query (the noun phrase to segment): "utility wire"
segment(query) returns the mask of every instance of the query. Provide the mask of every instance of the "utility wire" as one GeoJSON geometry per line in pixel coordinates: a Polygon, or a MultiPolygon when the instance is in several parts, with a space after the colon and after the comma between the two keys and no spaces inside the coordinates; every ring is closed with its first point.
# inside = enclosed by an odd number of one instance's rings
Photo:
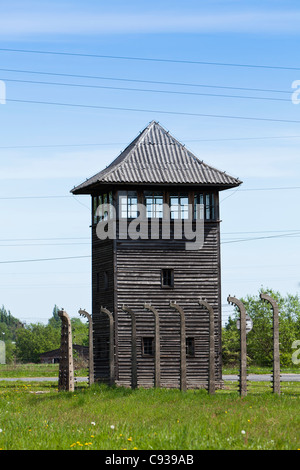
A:
{"type": "Polygon", "coordinates": [[[221,85],[201,84],[197,84],[182,82],[178,82],[162,81],[152,80],[134,79],[114,77],[97,76],[89,75],[75,74],[52,72],[33,71],[31,70],[14,69],[0,68],[0,71],[33,74],[64,77],[80,78],[89,79],[104,80],[117,81],[139,83],[155,84],[164,85],[180,86],[191,87],[201,87],[210,88],[225,89],[243,91],[252,91],[259,92],[278,93],[291,94],[291,91],[286,90],[268,89],[260,88],[242,87],[238,87],[221,85]]]}
{"type": "MultiPolygon", "coordinates": [[[[109,142],[107,143],[94,143],[72,144],[55,144],[33,145],[24,145],[4,146],[0,146],[0,149],[10,149],[43,148],[49,148],[72,147],[77,147],[100,146],[105,146],[126,145],[129,143],[125,142],[109,142]]],[[[283,136],[271,136],[251,137],[229,138],[204,139],[181,139],[187,142],[214,142],[235,141],[256,140],[281,139],[300,138],[300,135],[285,135],[283,136]]]]}
{"type": "Polygon", "coordinates": [[[0,48],[0,51],[7,52],[27,53],[38,54],[54,55],[67,56],[111,59],[121,60],[140,61],[158,62],[187,64],[204,65],[227,67],[231,67],[254,68],[259,69],[282,70],[300,70],[300,67],[282,66],[275,65],[257,64],[244,64],[224,62],[201,61],[189,60],[173,59],[141,57],[118,56],[82,53],[61,52],[53,51],[29,50],[22,49],[4,48],[0,48]]]}
{"type": "Polygon", "coordinates": [[[64,257],[46,258],[36,259],[14,260],[0,261],[0,264],[7,264],[18,263],[33,262],[44,261],[63,260],[73,259],[86,258],[91,258],[91,255],[87,255],[85,256],[78,256],[64,257]]]}
{"type": "Polygon", "coordinates": [[[300,232],[294,232],[296,233],[291,233],[278,235],[274,235],[258,237],[255,237],[240,239],[225,241],[221,241],[221,244],[236,243],[248,241],[258,240],[265,239],[280,238],[285,237],[292,238],[296,238],[300,237],[300,232]]]}
{"type": "MultiPolygon", "coordinates": [[[[4,197],[0,197],[0,200],[14,200],[33,199],[41,199],[62,198],[70,198],[74,199],[74,196],[70,195],[64,196],[57,195],[53,196],[22,196],[4,197]]],[[[251,188],[239,189],[239,193],[241,191],[265,191],[286,190],[296,190],[300,189],[300,186],[292,186],[288,187],[283,187],[261,188],[251,188]]],[[[237,189],[235,188],[231,189],[227,189],[227,191],[234,191],[237,189]]],[[[84,195],[87,196],[89,195],[84,195]]]]}
{"type": "Polygon", "coordinates": [[[145,109],[118,107],[114,107],[94,105],[80,104],[71,103],[51,102],[34,100],[6,99],[8,101],[18,103],[36,104],[49,105],[53,105],[63,107],[81,108],[92,109],[98,109],[118,111],[139,112],[157,114],[179,115],[182,116],[207,117],[213,118],[230,119],[246,120],[255,121],[272,122],[289,123],[293,123],[300,124],[299,120],[284,119],[266,118],[244,116],[224,115],[216,114],[194,113],[190,112],[168,111],[161,110],[145,109]]]}
{"type": "Polygon", "coordinates": [[[172,94],[181,95],[200,96],[215,97],[228,98],[257,100],[278,101],[290,102],[291,100],[287,98],[261,97],[255,96],[231,95],[212,93],[186,92],[182,91],[162,90],[145,89],[139,88],[117,87],[101,85],[95,85],[75,84],[69,83],[49,82],[41,81],[27,80],[9,79],[5,78],[2,80],[9,82],[36,84],[49,85],[69,87],[76,87],[85,88],[100,89],[137,92],[155,93],[160,94],[172,94]]]}
{"type": "MultiPolygon", "coordinates": [[[[0,261],[0,264],[11,264],[16,263],[35,262],[46,261],[63,260],[74,259],[87,258],[91,258],[91,255],[85,255],[83,256],[59,257],[49,258],[29,259],[0,261]]],[[[261,237],[257,237],[241,239],[234,240],[222,242],[220,244],[235,243],[247,241],[259,240],[264,239],[279,238],[288,236],[289,237],[300,237],[300,235],[294,234],[283,234],[279,235],[261,237]]]]}
{"type": "MultiPolygon", "coordinates": [[[[65,240],[90,240],[90,237],[49,237],[47,238],[6,238],[0,239],[0,242],[9,241],[9,242],[16,241],[42,241],[65,240]]],[[[251,231],[244,231],[226,232],[222,232],[222,235],[226,235],[247,234],[270,233],[291,233],[300,232],[300,229],[291,229],[289,230],[273,230],[251,231]]]]}

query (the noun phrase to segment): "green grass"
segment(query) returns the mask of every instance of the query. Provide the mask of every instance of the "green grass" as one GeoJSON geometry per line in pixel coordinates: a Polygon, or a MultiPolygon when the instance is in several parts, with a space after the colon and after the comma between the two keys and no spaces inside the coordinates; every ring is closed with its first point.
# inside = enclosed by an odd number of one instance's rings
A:
{"type": "Polygon", "coordinates": [[[300,383],[281,384],[283,393],[279,396],[273,394],[270,389],[270,385],[265,383],[250,383],[248,395],[242,399],[236,391],[236,383],[226,383],[225,389],[217,391],[212,397],[205,390],[189,391],[185,393],[178,390],[154,389],[138,389],[112,388],[96,385],[89,387],[84,383],[74,393],[57,391],[57,384],[48,382],[37,383],[9,382],[0,381],[0,448],[9,450],[68,449],[76,450],[117,449],[183,450],[202,449],[299,449],[300,422],[299,411],[300,383]]]}
{"type": "MultiPolygon", "coordinates": [[[[29,363],[27,364],[0,364],[0,378],[12,378],[35,377],[58,377],[59,371],[59,364],[39,364],[29,363]]],[[[88,376],[87,369],[80,369],[75,371],[77,376],[88,376]]]]}
{"type": "MultiPolygon", "coordinates": [[[[272,367],[267,367],[252,365],[251,365],[247,367],[247,374],[270,374],[272,370],[272,367]]],[[[300,365],[295,365],[292,367],[281,367],[281,373],[300,373],[300,365]]],[[[239,372],[239,366],[232,367],[224,366],[222,372],[223,370],[223,374],[227,375],[234,374],[238,374],[239,372]]]]}
{"type": "MultiPolygon", "coordinates": [[[[58,377],[59,369],[59,364],[35,364],[31,363],[29,364],[10,364],[0,365],[0,379],[5,377],[10,378],[35,377],[58,377]]],[[[248,370],[248,374],[267,374],[271,373],[271,368],[254,366],[249,366],[248,370]]],[[[239,367],[223,367],[223,374],[239,374],[239,367]]],[[[281,368],[281,373],[300,373],[300,365],[289,368],[281,368]]],[[[87,369],[76,369],[75,372],[77,376],[87,376],[88,373],[87,369]]]]}

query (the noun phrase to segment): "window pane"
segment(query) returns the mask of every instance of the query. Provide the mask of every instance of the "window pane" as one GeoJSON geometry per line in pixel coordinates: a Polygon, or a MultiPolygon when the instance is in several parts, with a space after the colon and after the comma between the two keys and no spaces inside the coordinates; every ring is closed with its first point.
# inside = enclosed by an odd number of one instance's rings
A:
{"type": "Polygon", "coordinates": [[[112,192],[109,192],[109,200],[108,198],[109,206],[109,217],[111,220],[114,216],[113,203],[113,199],[112,192]]]}
{"type": "Polygon", "coordinates": [[[194,199],[194,218],[199,220],[203,220],[204,218],[204,211],[203,198],[203,194],[195,194],[194,199]]]}
{"type": "Polygon", "coordinates": [[[161,281],[162,287],[173,287],[174,285],[174,273],[173,269],[162,269],[162,276],[161,281]]]}
{"type": "Polygon", "coordinates": [[[93,223],[96,224],[97,222],[97,196],[94,196],[93,199],[93,223]]]}
{"type": "Polygon", "coordinates": [[[179,217],[179,200],[178,196],[170,196],[170,205],[171,219],[178,219],[179,217]]]}
{"type": "Polygon", "coordinates": [[[128,218],[136,218],[137,216],[137,197],[132,196],[128,196],[127,202],[128,212],[128,218]]]}
{"type": "Polygon", "coordinates": [[[188,209],[189,211],[188,202],[188,197],[184,196],[185,197],[180,197],[181,213],[181,218],[183,219],[187,219],[188,217],[188,209]]]}
{"type": "Polygon", "coordinates": [[[120,206],[120,216],[123,218],[127,218],[127,196],[120,196],[119,200],[120,206]]]}
{"type": "Polygon", "coordinates": [[[214,198],[214,194],[211,194],[211,219],[215,219],[215,207],[214,198]]]}
{"type": "Polygon", "coordinates": [[[189,337],[187,338],[186,339],[186,355],[192,357],[196,356],[195,355],[195,344],[194,339],[193,337],[189,337]]]}
{"type": "Polygon", "coordinates": [[[154,338],[152,337],[143,337],[142,340],[142,353],[143,355],[152,356],[154,355],[154,338]]]}
{"type": "Polygon", "coordinates": [[[146,213],[148,218],[162,218],[163,216],[163,195],[160,193],[145,191],[144,193],[146,209],[146,213]]]}
{"type": "Polygon", "coordinates": [[[205,207],[206,215],[206,219],[210,219],[211,218],[210,205],[210,196],[208,193],[206,196],[205,207]]]}
{"type": "Polygon", "coordinates": [[[171,219],[187,219],[189,214],[189,203],[187,194],[180,194],[178,195],[171,195],[170,198],[170,203],[171,219]]]}
{"type": "Polygon", "coordinates": [[[210,193],[206,193],[208,194],[195,194],[194,199],[194,217],[197,218],[203,219],[204,218],[207,220],[214,220],[215,218],[215,211],[214,194],[210,193]],[[198,204],[198,207],[196,207],[196,204],[198,204]],[[200,206],[203,205],[202,207],[200,206]]]}
{"type": "Polygon", "coordinates": [[[118,193],[119,209],[119,217],[124,218],[136,218],[138,214],[137,213],[137,203],[138,203],[136,191],[119,191],[118,193]]]}

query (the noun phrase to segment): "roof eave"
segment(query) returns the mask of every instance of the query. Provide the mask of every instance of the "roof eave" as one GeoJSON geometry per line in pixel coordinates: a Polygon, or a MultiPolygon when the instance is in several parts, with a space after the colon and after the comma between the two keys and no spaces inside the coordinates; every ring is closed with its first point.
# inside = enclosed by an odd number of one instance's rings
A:
{"type": "Polygon", "coordinates": [[[215,188],[221,191],[228,189],[232,189],[240,186],[243,182],[238,180],[233,183],[216,183],[186,182],[182,183],[160,182],[114,182],[98,181],[92,184],[82,187],[79,186],[74,188],[70,191],[73,195],[88,195],[94,193],[94,191],[102,187],[106,187],[135,186],[172,186],[179,187],[177,186],[186,187],[194,186],[215,188]]]}

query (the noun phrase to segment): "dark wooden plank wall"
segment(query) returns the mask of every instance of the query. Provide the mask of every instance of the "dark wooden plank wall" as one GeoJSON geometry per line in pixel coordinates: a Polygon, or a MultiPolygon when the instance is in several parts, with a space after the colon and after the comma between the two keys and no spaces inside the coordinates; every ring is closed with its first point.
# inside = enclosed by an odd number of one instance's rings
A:
{"type": "Polygon", "coordinates": [[[131,373],[131,327],[130,316],[121,309],[122,305],[126,304],[135,312],[137,320],[137,364],[138,386],[150,387],[154,385],[154,358],[142,357],[142,347],[141,342],[143,336],[154,336],[154,319],[150,312],[143,309],[144,302],[150,302],[158,311],[160,315],[161,349],[161,387],[180,387],[180,322],[179,313],[169,306],[170,300],[175,301],[184,309],[186,316],[186,336],[195,337],[195,357],[187,358],[187,388],[194,388],[208,384],[209,351],[209,312],[198,304],[198,298],[203,297],[213,306],[215,313],[216,343],[216,381],[221,380],[220,345],[221,324],[220,287],[219,233],[219,222],[205,222],[205,245],[200,251],[185,251],[185,242],[180,240],[144,240],[140,241],[124,240],[116,242],[117,286],[117,352],[118,362],[117,383],[130,387],[131,373]],[[174,289],[161,288],[161,268],[174,268],[174,289]]]}
{"type": "Polygon", "coordinates": [[[109,333],[109,320],[106,314],[100,312],[101,306],[105,307],[112,312],[114,308],[114,275],[113,271],[114,251],[114,242],[111,240],[99,240],[96,234],[95,225],[92,228],[92,306],[93,310],[92,314],[93,324],[94,354],[94,376],[96,381],[99,380],[109,383],[109,353],[108,349],[109,333]],[[105,288],[104,272],[108,273],[108,288],[105,288]]]}

